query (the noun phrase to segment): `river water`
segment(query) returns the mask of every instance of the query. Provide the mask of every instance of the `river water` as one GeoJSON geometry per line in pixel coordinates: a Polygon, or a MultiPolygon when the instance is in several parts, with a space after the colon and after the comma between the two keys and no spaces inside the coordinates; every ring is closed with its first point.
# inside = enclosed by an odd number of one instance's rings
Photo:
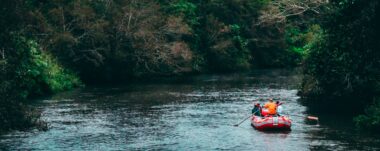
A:
{"type": "Polygon", "coordinates": [[[307,108],[299,103],[297,93],[301,77],[296,71],[282,70],[261,70],[246,74],[210,75],[193,76],[182,79],[160,79],[149,82],[128,84],[120,86],[89,87],[59,94],[39,101],[32,105],[42,111],[42,119],[48,123],[49,129],[45,131],[32,130],[11,132],[0,137],[0,150],[138,150],[258,150],[290,150],[294,151],[311,150],[380,150],[380,138],[369,134],[362,134],[355,130],[349,118],[330,115],[315,115],[320,117],[320,123],[308,122],[305,118],[292,116],[293,123],[291,132],[261,132],[251,128],[249,119],[237,127],[231,126],[238,123],[250,114],[253,102],[265,103],[267,98],[274,98],[283,102],[284,112],[301,115],[309,115],[307,108]]]}

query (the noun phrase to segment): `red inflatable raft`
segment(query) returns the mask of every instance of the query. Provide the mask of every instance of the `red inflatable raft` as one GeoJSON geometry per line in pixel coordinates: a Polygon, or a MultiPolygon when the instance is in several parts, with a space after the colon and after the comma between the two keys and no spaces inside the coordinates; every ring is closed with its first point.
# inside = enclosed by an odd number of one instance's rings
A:
{"type": "Polygon", "coordinates": [[[269,130],[291,130],[291,121],[288,117],[284,116],[267,116],[263,117],[259,116],[252,116],[251,121],[251,125],[258,130],[264,130],[262,131],[269,130]]]}

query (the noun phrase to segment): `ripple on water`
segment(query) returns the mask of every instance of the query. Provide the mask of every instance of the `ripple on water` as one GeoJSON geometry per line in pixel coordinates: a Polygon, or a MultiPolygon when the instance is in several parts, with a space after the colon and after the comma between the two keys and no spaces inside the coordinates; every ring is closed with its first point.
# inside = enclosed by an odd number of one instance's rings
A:
{"type": "Polygon", "coordinates": [[[306,115],[306,107],[299,104],[295,83],[299,80],[297,76],[279,73],[273,70],[269,70],[262,73],[257,73],[240,76],[235,75],[209,76],[196,77],[191,83],[169,84],[136,84],[129,86],[117,88],[88,88],[56,96],[49,100],[43,100],[37,105],[42,111],[42,119],[48,122],[49,130],[45,132],[33,130],[22,132],[14,132],[0,137],[0,150],[298,150],[374,150],[379,149],[379,140],[373,138],[351,133],[340,127],[336,128],[321,122],[321,126],[311,125],[306,122],[304,118],[290,116],[293,121],[292,131],[287,133],[276,132],[272,133],[256,131],[250,125],[249,119],[238,127],[232,126],[248,116],[251,110],[253,102],[265,103],[268,98],[274,98],[283,102],[284,112],[293,114],[306,115]]]}

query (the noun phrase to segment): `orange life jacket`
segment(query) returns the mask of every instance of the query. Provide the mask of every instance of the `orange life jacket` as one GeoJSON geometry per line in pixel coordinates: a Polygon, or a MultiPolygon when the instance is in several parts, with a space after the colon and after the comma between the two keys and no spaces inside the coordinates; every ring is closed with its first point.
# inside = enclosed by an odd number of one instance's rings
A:
{"type": "Polygon", "coordinates": [[[273,103],[269,102],[265,104],[264,107],[265,108],[269,109],[268,110],[268,113],[271,114],[276,114],[277,104],[276,104],[272,102],[273,103]]]}

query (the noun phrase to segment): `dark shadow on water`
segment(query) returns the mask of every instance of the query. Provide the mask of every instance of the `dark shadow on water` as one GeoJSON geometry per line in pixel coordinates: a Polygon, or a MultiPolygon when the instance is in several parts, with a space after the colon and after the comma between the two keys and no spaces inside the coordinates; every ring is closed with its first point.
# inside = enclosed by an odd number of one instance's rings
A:
{"type": "Polygon", "coordinates": [[[258,130],[253,127],[253,129],[261,133],[266,134],[290,134],[291,132],[291,130],[284,130],[278,129],[264,130],[258,130]]]}
{"type": "Polygon", "coordinates": [[[305,114],[317,116],[319,118],[318,122],[311,120],[305,120],[305,124],[315,125],[311,131],[307,132],[310,137],[312,141],[309,149],[312,150],[380,150],[380,136],[373,134],[360,131],[356,129],[353,120],[353,114],[334,114],[330,112],[325,112],[317,111],[313,110],[307,110],[305,114]],[[320,140],[313,138],[321,138],[320,140]],[[322,141],[324,140],[330,140],[328,141],[322,141]]]}

